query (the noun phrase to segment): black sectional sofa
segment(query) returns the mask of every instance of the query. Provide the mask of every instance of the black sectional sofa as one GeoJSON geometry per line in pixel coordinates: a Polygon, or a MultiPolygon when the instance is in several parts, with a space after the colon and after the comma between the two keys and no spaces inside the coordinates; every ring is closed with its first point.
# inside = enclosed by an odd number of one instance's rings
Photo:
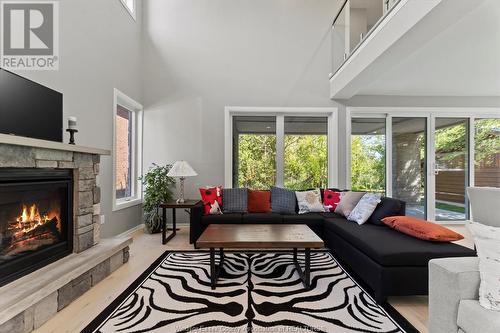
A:
{"type": "MultiPolygon", "coordinates": [[[[190,221],[190,242],[194,244],[206,227],[210,224],[307,224],[319,236],[324,240],[325,244],[342,264],[346,265],[371,291],[377,302],[381,303],[385,301],[388,296],[411,295],[428,295],[428,263],[430,259],[437,258],[467,256],[476,256],[475,251],[453,243],[438,243],[421,240],[408,236],[383,225],[367,223],[360,226],[354,222],[347,221],[346,218],[335,213],[316,213],[284,215],[273,213],[255,213],[212,215],[203,215],[203,207],[201,203],[192,210],[190,221]]],[[[405,202],[390,198],[382,198],[381,205],[386,203],[399,205],[400,209],[397,215],[405,215],[405,202]]]]}

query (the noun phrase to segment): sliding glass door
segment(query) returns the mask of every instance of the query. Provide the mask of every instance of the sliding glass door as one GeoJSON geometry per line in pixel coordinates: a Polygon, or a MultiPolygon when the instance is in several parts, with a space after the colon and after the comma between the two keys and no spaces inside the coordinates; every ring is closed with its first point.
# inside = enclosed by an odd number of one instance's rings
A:
{"type": "Polygon", "coordinates": [[[384,193],[388,196],[404,200],[407,204],[407,214],[416,217],[441,222],[462,221],[470,218],[466,189],[470,186],[483,186],[500,187],[500,119],[497,112],[487,111],[494,116],[477,116],[472,112],[446,110],[442,112],[420,110],[413,112],[406,110],[383,113],[383,109],[376,108],[380,113],[366,111],[367,108],[360,108],[359,114],[351,111],[349,149],[347,183],[348,187],[354,190],[384,193]]]}
{"type": "Polygon", "coordinates": [[[468,218],[468,203],[466,197],[466,189],[469,184],[469,120],[465,118],[435,118],[434,146],[435,154],[434,172],[435,188],[434,197],[435,221],[464,220],[468,218]]]}
{"type": "Polygon", "coordinates": [[[427,179],[426,175],[427,165],[427,119],[423,117],[393,117],[392,122],[392,158],[391,162],[392,196],[406,202],[407,214],[413,216],[420,218],[426,218],[426,209],[427,179]]]}

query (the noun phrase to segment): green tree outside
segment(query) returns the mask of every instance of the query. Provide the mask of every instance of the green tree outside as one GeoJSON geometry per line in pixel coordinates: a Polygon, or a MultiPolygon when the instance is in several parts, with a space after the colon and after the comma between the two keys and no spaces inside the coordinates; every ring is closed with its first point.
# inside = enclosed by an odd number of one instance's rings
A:
{"type": "MultiPolygon", "coordinates": [[[[327,135],[285,135],[285,161],[284,179],[286,188],[301,190],[312,188],[326,188],[328,183],[328,162],[327,135]]],[[[264,134],[241,134],[239,138],[238,153],[238,186],[254,189],[268,189],[276,183],[276,136],[264,134]]],[[[385,192],[385,167],[386,163],[385,150],[385,135],[351,135],[351,189],[375,192],[385,192]]],[[[500,153],[500,119],[480,119],[474,123],[476,133],[475,144],[475,162],[477,166],[486,167],[492,167],[500,153]]],[[[440,129],[436,136],[436,153],[451,167],[458,164],[459,157],[463,155],[467,148],[466,127],[458,125],[440,129]]],[[[425,154],[421,154],[421,160],[425,159],[425,154]]]]}

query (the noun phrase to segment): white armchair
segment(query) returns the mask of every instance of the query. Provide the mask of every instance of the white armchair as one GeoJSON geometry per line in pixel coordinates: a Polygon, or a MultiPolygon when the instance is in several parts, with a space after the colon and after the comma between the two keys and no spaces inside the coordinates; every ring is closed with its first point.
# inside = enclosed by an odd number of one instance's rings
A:
{"type": "MultiPolygon", "coordinates": [[[[438,333],[462,332],[471,333],[500,333],[500,316],[498,312],[485,309],[479,303],[479,292],[480,279],[478,258],[454,258],[434,259],[429,262],[429,333],[438,333]]],[[[473,221],[492,226],[500,227],[500,188],[478,187],[471,187],[466,190],[470,201],[473,221]]]]}
{"type": "Polygon", "coordinates": [[[500,188],[486,187],[469,187],[467,190],[468,195],[471,206],[472,220],[479,223],[496,227],[500,227],[500,188]]]}

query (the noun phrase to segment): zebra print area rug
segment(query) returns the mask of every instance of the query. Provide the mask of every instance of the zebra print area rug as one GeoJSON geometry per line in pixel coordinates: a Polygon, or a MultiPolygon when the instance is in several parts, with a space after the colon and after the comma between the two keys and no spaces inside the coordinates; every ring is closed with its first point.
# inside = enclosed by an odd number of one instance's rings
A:
{"type": "Polygon", "coordinates": [[[292,253],[255,252],[247,253],[227,253],[224,265],[216,290],[211,290],[209,274],[209,254],[205,252],[172,252],[164,254],[133,284],[91,323],[82,332],[214,332],[262,332],[267,333],[290,332],[319,332],[326,333],[349,332],[409,332],[408,327],[399,324],[361,288],[339,264],[329,252],[318,251],[311,254],[311,290],[305,290],[293,264],[292,253]]]}

